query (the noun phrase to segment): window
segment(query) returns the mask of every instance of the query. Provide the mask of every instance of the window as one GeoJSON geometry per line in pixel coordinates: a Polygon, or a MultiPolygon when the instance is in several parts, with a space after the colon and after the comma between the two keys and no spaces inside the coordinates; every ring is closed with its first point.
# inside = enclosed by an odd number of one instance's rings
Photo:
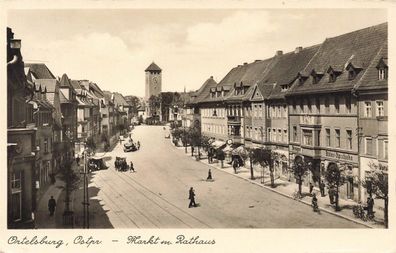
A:
{"type": "Polygon", "coordinates": [[[271,129],[269,128],[267,129],[268,135],[267,137],[270,142],[272,140],[271,133],[271,129]]]}
{"type": "Polygon", "coordinates": [[[373,145],[372,140],[372,138],[367,138],[366,136],[365,143],[365,153],[368,155],[373,155],[373,148],[372,143],[373,145]]]}
{"type": "Polygon", "coordinates": [[[364,111],[365,109],[364,113],[364,116],[367,117],[372,117],[371,102],[372,101],[367,101],[363,103],[365,104],[365,106],[364,111]]]}
{"type": "Polygon", "coordinates": [[[284,129],[283,132],[284,138],[283,136],[283,140],[286,144],[288,141],[288,136],[287,129],[284,129]]]}
{"type": "Polygon", "coordinates": [[[353,80],[356,76],[356,74],[355,70],[351,69],[352,70],[348,71],[348,78],[349,80],[353,80]]]}
{"type": "Polygon", "coordinates": [[[12,190],[20,190],[21,188],[21,173],[20,171],[18,172],[12,173],[11,182],[11,186],[12,190]]]}
{"type": "Polygon", "coordinates": [[[278,129],[278,142],[283,142],[282,130],[280,129],[278,129]]]}
{"type": "Polygon", "coordinates": [[[352,145],[352,139],[353,141],[352,136],[352,130],[346,130],[347,138],[346,142],[347,146],[346,144],[347,149],[352,150],[353,146],[352,145]]]}
{"type": "Polygon", "coordinates": [[[380,80],[384,80],[388,78],[388,71],[387,71],[388,69],[384,67],[385,68],[382,68],[378,69],[378,79],[380,80]]]}
{"type": "Polygon", "coordinates": [[[311,100],[309,99],[307,99],[307,101],[308,113],[311,114],[312,113],[312,109],[311,100]]]}
{"type": "Polygon", "coordinates": [[[340,106],[339,103],[339,98],[340,97],[336,96],[334,101],[334,105],[336,113],[339,113],[340,106]]]}
{"type": "Polygon", "coordinates": [[[384,158],[387,159],[388,159],[388,140],[384,140],[384,158]]]}
{"type": "Polygon", "coordinates": [[[325,129],[326,133],[326,145],[327,147],[331,147],[331,132],[329,128],[327,128],[325,129]]]}
{"type": "Polygon", "coordinates": [[[312,146],[312,130],[305,130],[304,128],[303,133],[303,144],[306,145],[312,146]]]}
{"type": "Polygon", "coordinates": [[[384,116],[384,102],[382,101],[377,101],[376,104],[377,109],[376,116],[384,116]]]}
{"type": "Polygon", "coordinates": [[[297,126],[293,126],[293,141],[296,142],[297,142],[297,126]]]}
{"type": "Polygon", "coordinates": [[[48,138],[45,138],[44,141],[44,152],[47,153],[48,153],[48,138]]]}
{"type": "Polygon", "coordinates": [[[335,73],[330,73],[329,76],[329,83],[332,83],[336,81],[336,77],[335,73]]]}
{"type": "Polygon", "coordinates": [[[341,144],[340,139],[341,139],[340,136],[340,131],[339,129],[335,129],[335,143],[337,148],[340,148],[341,145],[339,144],[341,144]]]}
{"type": "Polygon", "coordinates": [[[317,131],[316,132],[316,144],[314,145],[319,146],[320,146],[321,131],[319,130],[317,131]]]}
{"type": "Polygon", "coordinates": [[[292,101],[293,113],[297,113],[296,108],[296,101],[294,100],[292,101]]]}
{"type": "Polygon", "coordinates": [[[272,129],[272,141],[275,142],[277,141],[277,136],[276,129],[272,129]]]}
{"type": "Polygon", "coordinates": [[[285,105],[283,106],[284,118],[287,118],[288,113],[287,112],[287,106],[285,105]]]}

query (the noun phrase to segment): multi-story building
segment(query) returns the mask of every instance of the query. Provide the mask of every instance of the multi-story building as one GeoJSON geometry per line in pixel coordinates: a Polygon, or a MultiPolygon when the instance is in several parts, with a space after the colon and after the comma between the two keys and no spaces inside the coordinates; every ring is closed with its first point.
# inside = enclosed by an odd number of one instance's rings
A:
{"type": "Polygon", "coordinates": [[[60,102],[60,86],[59,82],[46,65],[41,63],[29,63],[25,65],[25,71],[27,79],[33,82],[34,84],[39,85],[46,90],[46,98],[51,104],[54,108],[52,115],[53,124],[52,131],[52,139],[48,141],[49,149],[52,149],[52,173],[56,173],[66,157],[67,153],[66,151],[68,145],[64,142],[62,134],[62,116],[60,102]]]}
{"type": "Polygon", "coordinates": [[[32,213],[35,209],[35,191],[34,176],[36,145],[36,133],[33,115],[33,104],[26,102],[32,100],[34,92],[34,85],[26,79],[21,51],[21,40],[14,39],[14,34],[10,28],[7,28],[7,162],[7,224],[9,229],[33,227],[34,223],[32,213]]]}
{"type": "MultiPolygon", "coordinates": [[[[379,62],[372,63],[381,52],[383,46],[387,39],[387,24],[382,24],[335,37],[326,39],[304,69],[299,74],[287,95],[289,106],[289,127],[290,137],[289,144],[290,160],[303,159],[312,162],[313,166],[311,174],[307,179],[317,183],[326,170],[331,167],[346,171],[347,181],[340,190],[341,197],[360,201],[362,196],[359,184],[359,179],[361,175],[359,156],[359,144],[361,133],[372,136],[368,125],[364,126],[364,118],[368,118],[367,123],[371,120],[382,123],[371,114],[358,120],[359,106],[358,100],[352,94],[352,89],[363,80],[370,66],[379,62]],[[362,123],[366,130],[360,129],[362,123]]],[[[367,107],[367,113],[372,110],[371,104],[375,104],[370,100],[367,107]]],[[[363,95],[361,104],[365,104],[364,99],[363,95]]],[[[363,114],[365,109],[359,108],[363,114]]]]}
{"type": "Polygon", "coordinates": [[[115,92],[114,91],[113,96],[114,105],[116,112],[116,120],[115,122],[117,127],[119,131],[125,133],[127,130],[130,124],[128,121],[129,105],[121,93],[115,92]]]}
{"type": "MultiPolygon", "coordinates": [[[[388,165],[388,62],[387,41],[384,41],[379,52],[371,62],[366,71],[353,90],[353,94],[356,95],[358,111],[358,126],[357,130],[359,150],[360,179],[363,180],[370,176],[369,171],[372,165],[370,164],[379,164],[388,165]]],[[[362,189],[362,200],[365,200],[367,192],[362,189]]],[[[380,40],[378,43],[381,44],[380,40]]]]}
{"type": "Polygon", "coordinates": [[[53,173],[52,165],[53,155],[52,145],[53,125],[52,113],[53,113],[55,109],[47,99],[46,96],[46,88],[38,84],[36,83],[33,100],[29,102],[33,103],[34,114],[34,118],[37,131],[36,132],[36,149],[37,151],[36,156],[35,173],[34,175],[36,188],[36,200],[39,201],[43,192],[47,189],[47,187],[51,181],[50,178],[50,174],[53,173]]]}
{"type": "MultiPolygon", "coordinates": [[[[259,84],[263,86],[265,91],[267,91],[268,96],[264,96],[264,103],[266,110],[265,120],[259,120],[259,122],[265,122],[265,126],[262,128],[265,135],[266,135],[265,146],[271,149],[276,155],[274,167],[276,177],[289,178],[289,143],[288,120],[288,108],[285,96],[291,85],[295,80],[299,71],[303,69],[307,65],[319,48],[319,46],[313,46],[307,48],[297,47],[294,51],[283,54],[278,53],[270,70],[268,70],[266,76],[259,84]]],[[[260,134],[256,129],[256,134],[260,134]]]]}
{"type": "Polygon", "coordinates": [[[77,139],[77,112],[78,102],[76,98],[77,94],[73,87],[69,78],[66,74],[63,74],[60,81],[60,101],[62,116],[62,137],[64,141],[67,148],[66,153],[67,151],[66,158],[73,158],[75,154],[75,142],[77,139]]]}
{"type": "Polygon", "coordinates": [[[225,142],[228,136],[227,133],[227,126],[226,111],[224,106],[223,101],[229,90],[229,87],[223,86],[218,85],[212,76],[201,86],[201,88],[196,92],[193,104],[194,103],[198,103],[199,107],[199,112],[201,120],[201,128],[202,134],[208,137],[221,141],[225,142]]]}

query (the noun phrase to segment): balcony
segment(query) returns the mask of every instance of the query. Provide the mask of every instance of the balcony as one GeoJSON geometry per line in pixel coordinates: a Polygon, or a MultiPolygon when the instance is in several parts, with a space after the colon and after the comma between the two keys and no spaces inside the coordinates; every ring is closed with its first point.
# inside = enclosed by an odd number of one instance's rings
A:
{"type": "Polygon", "coordinates": [[[235,125],[240,125],[241,123],[241,118],[240,116],[236,116],[228,115],[227,118],[228,120],[228,124],[235,125]]]}
{"type": "Polygon", "coordinates": [[[320,116],[306,115],[300,115],[300,125],[311,126],[315,127],[320,127],[321,125],[321,118],[320,116]]]}

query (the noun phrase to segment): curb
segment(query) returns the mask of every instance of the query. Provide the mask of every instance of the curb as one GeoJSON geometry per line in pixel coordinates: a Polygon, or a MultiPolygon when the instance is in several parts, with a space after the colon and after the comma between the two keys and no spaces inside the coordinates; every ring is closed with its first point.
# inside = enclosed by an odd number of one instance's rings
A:
{"type": "MultiPolygon", "coordinates": [[[[199,161],[201,163],[209,166],[223,172],[241,179],[246,181],[250,183],[268,190],[288,198],[310,206],[312,204],[307,201],[299,199],[295,199],[291,196],[285,193],[276,190],[272,188],[253,181],[247,178],[241,177],[236,174],[229,172],[217,167],[217,166],[211,164],[207,164],[203,162],[199,161]]],[[[378,228],[371,225],[365,223],[359,220],[334,212],[322,207],[319,207],[320,210],[327,213],[344,219],[366,227],[374,229],[378,228]]],[[[190,158],[196,161],[194,156],[190,158]]],[[[174,144],[173,147],[177,148],[174,144]]]]}

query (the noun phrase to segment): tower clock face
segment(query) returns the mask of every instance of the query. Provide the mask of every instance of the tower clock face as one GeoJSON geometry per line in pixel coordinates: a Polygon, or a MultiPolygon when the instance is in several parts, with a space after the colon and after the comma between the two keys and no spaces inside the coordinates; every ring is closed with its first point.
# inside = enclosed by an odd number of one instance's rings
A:
{"type": "Polygon", "coordinates": [[[158,78],[157,77],[153,77],[153,81],[155,85],[156,84],[158,83],[158,78]]]}

